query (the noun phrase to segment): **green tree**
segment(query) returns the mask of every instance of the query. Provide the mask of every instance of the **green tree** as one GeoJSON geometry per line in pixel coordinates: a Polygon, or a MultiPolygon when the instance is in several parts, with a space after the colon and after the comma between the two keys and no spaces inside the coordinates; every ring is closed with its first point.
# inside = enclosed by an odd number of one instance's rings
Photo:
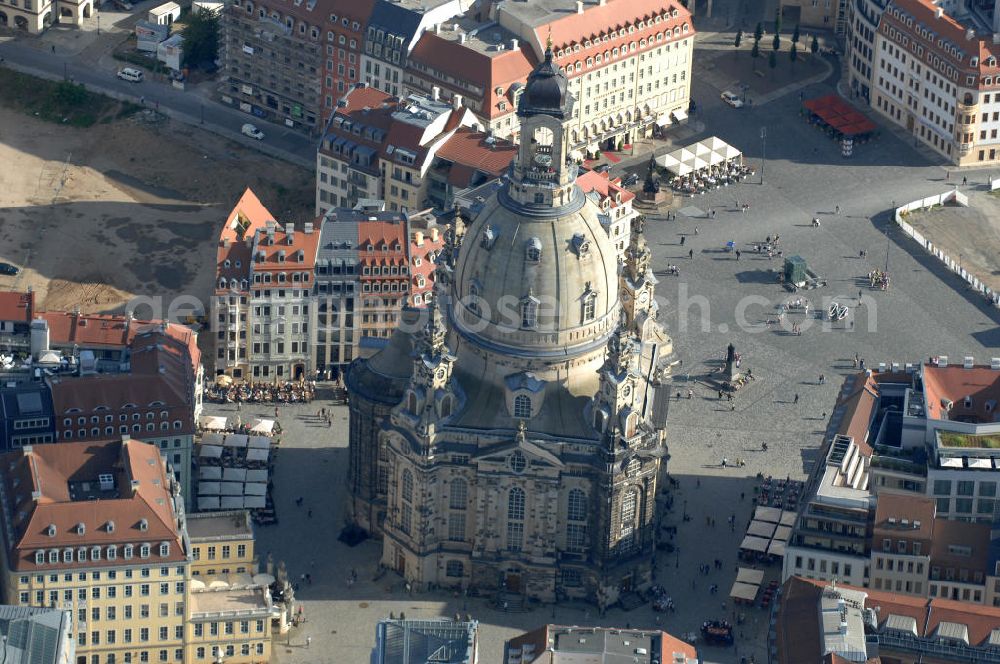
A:
{"type": "Polygon", "coordinates": [[[757,72],[756,71],[756,60],[760,55],[759,45],[756,41],[752,47],[751,54],[753,71],[757,72]]]}
{"type": "Polygon", "coordinates": [[[772,46],[774,51],[778,51],[780,48],[780,34],[776,32],[772,42],[772,46]]]}
{"type": "Polygon", "coordinates": [[[797,47],[795,43],[792,43],[789,52],[789,56],[793,71],[794,71],[794,65],[797,59],[797,47]]]}
{"type": "Polygon", "coordinates": [[[734,40],[734,48],[739,49],[741,45],[743,34],[742,30],[738,30],[734,40]]]}
{"type": "Polygon", "coordinates": [[[781,10],[780,6],[776,9],[775,16],[775,33],[780,33],[782,28],[781,10]]]}
{"type": "Polygon", "coordinates": [[[819,46],[817,37],[813,34],[810,46],[810,51],[813,55],[817,54],[819,50],[819,46]]]}
{"type": "Polygon", "coordinates": [[[189,67],[198,65],[203,62],[214,62],[218,54],[219,30],[219,17],[216,12],[206,11],[194,11],[189,15],[187,25],[183,30],[184,40],[184,65],[189,67]]]}
{"type": "Polygon", "coordinates": [[[797,44],[800,39],[800,32],[799,25],[796,25],[794,29],[793,34],[791,40],[793,44],[797,44]]]}
{"type": "Polygon", "coordinates": [[[758,22],[755,29],[754,34],[754,38],[755,42],[758,42],[763,38],[764,30],[762,22],[758,22]]]}
{"type": "Polygon", "coordinates": [[[773,79],[774,71],[777,66],[777,60],[776,51],[772,51],[769,55],[769,60],[768,64],[772,71],[772,77],[773,79]]]}

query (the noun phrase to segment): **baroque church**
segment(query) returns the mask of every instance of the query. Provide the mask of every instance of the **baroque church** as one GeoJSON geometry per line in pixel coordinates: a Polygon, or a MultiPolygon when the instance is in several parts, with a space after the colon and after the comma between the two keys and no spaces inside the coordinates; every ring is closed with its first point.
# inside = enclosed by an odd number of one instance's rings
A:
{"type": "Polygon", "coordinates": [[[465,229],[458,215],[436,264],[435,295],[427,309],[404,309],[401,326],[380,353],[352,365],[347,378],[350,401],[349,519],[383,541],[382,562],[416,587],[437,586],[517,593],[544,601],[583,597],[606,608],[623,592],[645,588],[652,580],[657,485],[665,475],[668,455],[664,439],[673,344],[658,322],[649,252],[640,219],[634,223],[625,261],[621,263],[599,217],[603,211],[576,186],[577,166],[567,158],[565,123],[572,117],[574,101],[549,51],[530,75],[518,107],[523,141],[503,185],[465,229]]]}

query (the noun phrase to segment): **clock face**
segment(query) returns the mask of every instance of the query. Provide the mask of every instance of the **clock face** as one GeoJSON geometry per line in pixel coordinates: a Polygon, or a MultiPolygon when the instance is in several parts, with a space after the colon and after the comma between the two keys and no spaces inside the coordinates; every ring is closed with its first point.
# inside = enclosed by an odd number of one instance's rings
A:
{"type": "Polygon", "coordinates": [[[545,166],[549,166],[552,162],[551,155],[546,154],[542,153],[537,153],[534,158],[534,161],[540,165],[545,166]]]}
{"type": "Polygon", "coordinates": [[[440,368],[437,372],[437,378],[439,379],[443,379],[445,374],[444,370],[440,368]]]}
{"type": "Polygon", "coordinates": [[[645,304],[648,300],[649,296],[647,291],[642,291],[638,296],[638,300],[640,304],[645,304]]]}
{"type": "Polygon", "coordinates": [[[631,394],[631,389],[629,386],[625,386],[622,391],[622,394],[623,398],[628,398],[631,394]]]}

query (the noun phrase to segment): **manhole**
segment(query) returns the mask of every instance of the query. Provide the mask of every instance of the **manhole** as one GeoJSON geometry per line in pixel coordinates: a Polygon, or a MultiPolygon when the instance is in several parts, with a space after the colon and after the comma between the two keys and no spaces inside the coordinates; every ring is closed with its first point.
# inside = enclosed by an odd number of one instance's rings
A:
{"type": "Polygon", "coordinates": [[[359,608],[366,609],[364,608],[369,608],[369,603],[365,602],[361,602],[360,604],[359,602],[359,608]]]}

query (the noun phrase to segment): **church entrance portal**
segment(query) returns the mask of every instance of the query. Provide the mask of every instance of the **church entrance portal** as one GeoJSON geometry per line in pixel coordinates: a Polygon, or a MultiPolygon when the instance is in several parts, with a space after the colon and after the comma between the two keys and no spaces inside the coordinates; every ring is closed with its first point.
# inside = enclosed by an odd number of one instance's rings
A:
{"type": "Polygon", "coordinates": [[[508,570],[504,576],[504,587],[506,591],[514,593],[520,593],[523,591],[522,578],[520,572],[508,570]]]}

